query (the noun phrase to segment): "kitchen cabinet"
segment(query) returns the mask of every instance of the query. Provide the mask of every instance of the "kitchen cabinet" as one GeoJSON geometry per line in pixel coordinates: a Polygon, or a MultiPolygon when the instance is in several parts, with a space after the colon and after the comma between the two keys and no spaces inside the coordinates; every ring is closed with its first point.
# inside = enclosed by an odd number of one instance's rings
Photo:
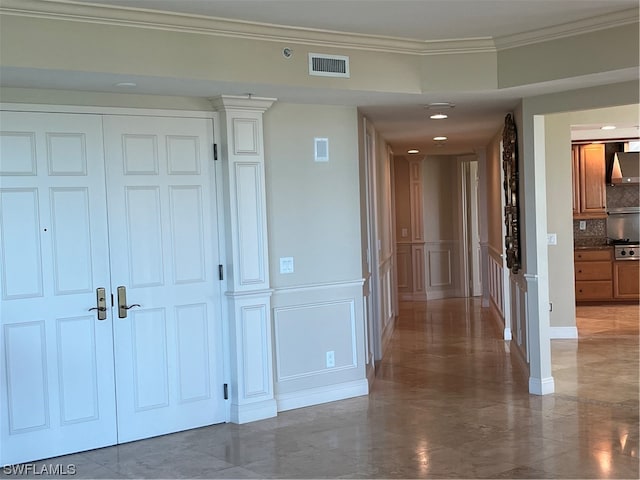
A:
{"type": "Polygon", "coordinates": [[[613,291],[612,248],[601,249],[582,249],[574,251],[575,285],[575,297],[577,302],[584,301],[608,301],[613,299],[613,291]]]}
{"type": "Polygon", "coordinates": [[[605,149],[605,144],[587,144],[585,145],[572,145],[572,154],[573,206],[574,219],[606,218],[605,149]]]}
{"type": "Polygon", "coordinates": [[[614,298],[622,300],[636,300],[640,299],[640,261],[634,260],[629,260],[625,261],[614,261],[614,298]]]}

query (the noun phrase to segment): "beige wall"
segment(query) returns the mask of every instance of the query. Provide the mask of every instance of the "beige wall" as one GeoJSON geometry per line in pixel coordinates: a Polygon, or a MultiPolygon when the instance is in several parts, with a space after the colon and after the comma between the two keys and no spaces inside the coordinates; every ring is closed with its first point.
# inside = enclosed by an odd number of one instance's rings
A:
{"type": "Polygon", "coordinates": [[[357,110],[351,107],[275,103],[264,115],[265,165],[271,284],[275,291],[273,296],[274,348],[277,399],[282,410],[304,405],[309,391],[321,388],[324,401],[335,399],[332,385],[349,385],[357,394],[365,381],[365,359],[364,320],[362,306],[362,283],[360,204],[357,110]],[[314,162],[314,137],[329,138],[329,162],[314,162]],[[279,274],[279,257],[293,257],[295,270],[293,274],[279,274]],[[335,351],[336,369],[326,369],[326,351],[335,351]]]}
{"type": "Polygon", "coordinates": [[[593,74],[628,68],[637,68],[639,62],[638,23],[629,25],[578,35],[520,47],[501,50],[498,54],[498,88],[503,88],[583,75],[593,74]]]}
{"type": "Polygon", "coordinates": [[[502,253],[503,245],[502,231],[503,221],[502,203],[503,191],[503,186],[501,182],[502,160],[500,154],[500,146],[502,138],[502,132],[499,130],[486,147],[486,170],[487,192],[487,215],[488,245],[493,250],[502,253]]]}
{"type": "MultiPolygon", "coordinates": [[[[293,87],[330,88],[339,90],[409,93],[486,90],[509,87],[622,69],[638,68],[638,23],[520,47],[491,51],[491,41],[478,52],[467,53],[421,55],[417,44],[399,42],[397,47],[363,49],[329,46],[331,39],[325,38],[316,46],[290,41],[282,42],[217,35],[215,28],[205,22],[194,26],[161,29],[104,22],[86,22],[22,16],[2,15],[0,19],[0,56],[3,67],[62,70],[104,75],[105,88],[116,82],[114,75],[162,77],[159,94],[179,87],[181,82],[194,81],[204,97],[210,90],[210,81],[227,82],[228,92],[241,81],[247,84],[279,84],[293,87]],[[350,79],[308,76],[308,52],[345,55],[350,56],[350,79]],[[282,54],[283,47],[293,48],[294,55],[287,60],[282,54]]],[[[140,24],[154,24],[155,15],[141,13],[140,24]]],[[[165,16],[162,21],[172,23],[165,16]]],[[[348,45],[348,39],[341,38],[348,45]]]]}
{"type": "Polygon", "coordinates": [[[283,104],[276,103],[265,115],[266,187],[269,228],[269,240],[272,286],[279,287],[360,279],[362,275],[360,259],[361,253],[360,231],[359,176],[357,141],[357,115],[355,107],[344,107],[283,104]],[[329,162],[314,162],[314,137],[329,138],[329,162]],[[279,257],[294,257],[295,273],[283,275],[279,273],[279,257]]]}
{"type": "Polygon", "coordinates": [[[548,233],[557,233],[558,245],[549,247],[550,299],[554,307],[551,313],[551,326],[575,326],[575,302],[573,256],[573,231],[571,161],[571,126],[604,123],[618,123],[637,124],[640,114],[639,105],[633,105],[545,115],[547,206],[547,225],[548,233]]]}
{"type": "Polygon", "coordinates": [[[413,238],[412,234],[411,209],[409,181],[409,164],[405,156],[394,156],[394,182],[395,186],[394,191],[395,197],[395,235],[398,242],[409,241],[413,238]],[[404,229],[407,234],[402,235],[404,229]]]}
{"type": "MultiPolygon", "coordinates": [[[[570,156],[570,124],[607,121],[602,114],[584,113],[583,110],[608,109],[617,106],[634,105],[628,108],[632,118],[635,107],[635,120],[637,124],[639,96],[638,81],[619,84],[610,85],[523,99],[523,107],[521,137],[522,142],[521,157],[525,166],[534,161],[534,155],[539,155],[544,161],[546,173],[544,177],[546,214],[546,227],[548,232],[558,233],[558,245],[546,247],[548,252],[548,287],[553,308],[550,314],[550,326],[555,327],[575,326],[575,302],[573,280],[573,253],[570,156]],[[544,115],[545,131],[544,151],[538,153],[533,147],[533,120],[536,115],[544,115]]],[[[532,209],[535,198],[530,198],[524,205],[525,214],[532,209]]],[[[527,250],[527,245],[525,240],[524,258],[534,258],[535,253],[527,250]]],[[[528,224],[523,230],[526,240],[531,240],[528,224]]],[[[616,111],[609,120],[621,121],[616,111]]],[[[525,273],[536,274],[535,268],[528,268],[525,273]]],[[[533,182],[525,175],[521,182],[533,182]]]]}
{"type": "Polygon", "coordinates": [[[459,217],[456,207],[457,188],[456,183],[456,158],[452,156],[427,156],[423,163],[423,176],[424,180],[423,189],[423,205],[425,232],[425,238],[426,242],[435,241],[454,241],[455,224],[459,217]]]}

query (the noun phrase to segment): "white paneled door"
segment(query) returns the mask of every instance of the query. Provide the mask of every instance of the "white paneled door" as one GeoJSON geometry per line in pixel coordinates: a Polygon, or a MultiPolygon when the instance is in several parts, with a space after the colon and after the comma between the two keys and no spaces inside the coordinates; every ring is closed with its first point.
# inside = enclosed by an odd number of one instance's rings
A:
{"type": "MultiPolygon", "coordinates": [[[[220,291],[217,273],[218,253],[214,195],[211,180],[213,138],[211,122],[200,119],[179,119],[142,117],[105,117],[104,122],[112,276],[113,287],[125,286],[128,310],[114,317],[116,380],[119,442],[123,442],[224,421],[222,366],[219,355],[222,350],[219,319],[220,291]]],[[[117,304],[122,303],[122,288],[114,293],[117,304]]]]}
{"type": "Polygon", "coordinates": [[[7,464],[44,458],[225,421],[222,395],[222,350],[217,273],[218,254],[215,195],[211,158],[212,130],[211,120],[193,119],[3,112],[0,121],[0,150],[1,360],[0,463],[7,464]],[[104,288],[104,312],[96,310],[100,288],[104,288]]]}

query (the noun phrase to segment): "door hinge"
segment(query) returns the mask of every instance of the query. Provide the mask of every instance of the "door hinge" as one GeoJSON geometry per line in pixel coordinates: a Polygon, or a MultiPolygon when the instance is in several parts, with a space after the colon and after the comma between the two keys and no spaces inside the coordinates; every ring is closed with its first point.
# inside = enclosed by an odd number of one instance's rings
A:
{"type": "Polygon", "coordinates": [[[221,282],[224,278],[223,269],[223,265],[220,264],[218,267],[219,271],[219,280],[221,280],[221,282]]]}
{"type": "Polygon", "coordinates": [[[228,384],[225,383],[223,386],[224,398],[226,400],[228,400],[228,384]]]}
{"type": "Polygon", "coordinates": [[[214,161],[218,160],[218,153],[217,144],[214,143],[213,145],[213,149],[214,161]]]}
{"type": "Polygon", "coordinates": [[[551,301],[549,304],[549,311],[552,312],[553,310],[553,305],[551,301]]]}

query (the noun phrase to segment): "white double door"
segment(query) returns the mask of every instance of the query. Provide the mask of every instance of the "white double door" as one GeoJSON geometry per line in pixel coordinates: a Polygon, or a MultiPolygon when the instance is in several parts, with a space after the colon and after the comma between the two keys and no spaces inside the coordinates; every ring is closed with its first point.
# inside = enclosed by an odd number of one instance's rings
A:
{"type": "Polygon", "coordinates": [[[214,168],[211,160],[213,139],[211,119],[2,112],[0,120],[0,147],[1,361],[0,464],[12,464],[105,446],[224,421],[220,284],[217,273],[218,245],[214,168]],[[97,309],[100,289],[104,289],[104,310],[97,309]],[[126,309],[118,308],[126,291],[126,309]]]}

